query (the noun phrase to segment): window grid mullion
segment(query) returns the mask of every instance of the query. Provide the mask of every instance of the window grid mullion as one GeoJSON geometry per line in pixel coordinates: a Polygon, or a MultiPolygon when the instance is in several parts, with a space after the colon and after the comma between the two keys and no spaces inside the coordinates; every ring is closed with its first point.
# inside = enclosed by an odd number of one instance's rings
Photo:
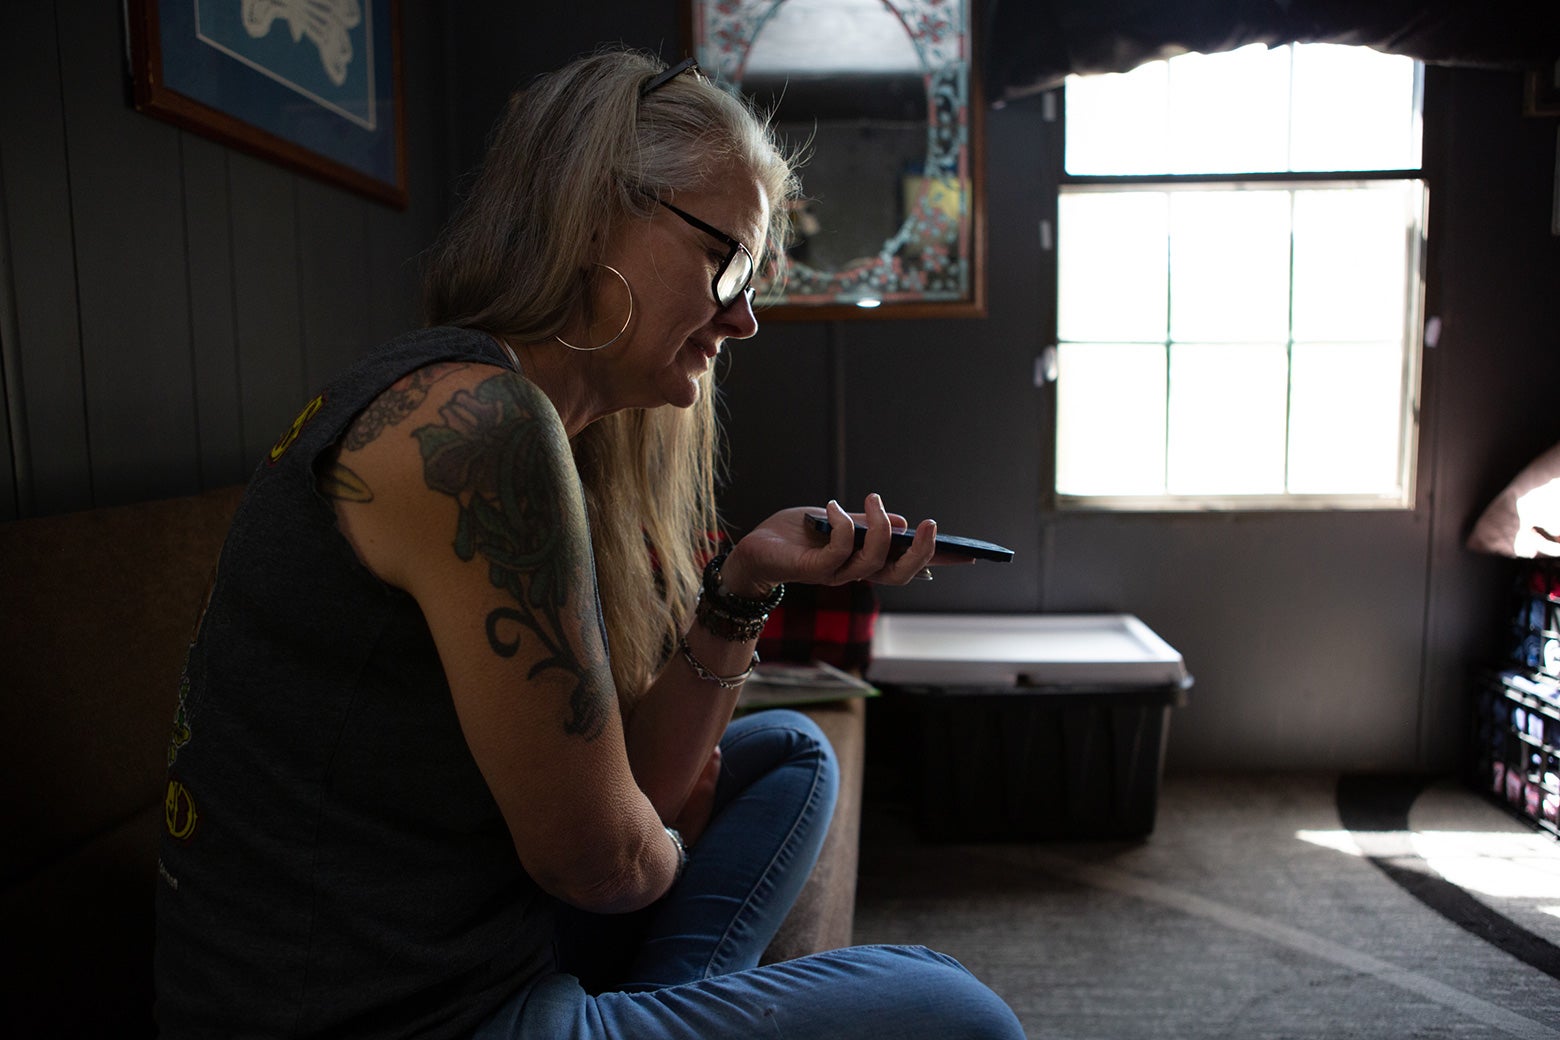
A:
{"type": "MultiPolygon", "coordinates": [[[[1170,475],[1172,444],[1171,434],[1172,382],[1173,307],[1174,289],[1173,275],[1174,231],[1174,212],[1168,212],[1165,245],[1165,272],[1166,278],[1164,359],[1165,371],[1165,401],[1163,421],[1163,436],[1164,448],[1162,454],[1161,487],[1166,495],[1170,493],[1170,475]]],[[[1173,196],[1166,195],[1166,208],[1174,205],[1173,196]]]]}
{"type": "Polygon", "coordinates": [[[1295,239],[1297,192],[1291,188],[1289,192],[1289,210],[1288,307],[1286,346],[1286,383],[1283,452],[1283,489],[1285,494],[1290,494],[1291,439],[1293,435],[1294,384],[1296,252],[1295,239]]]}

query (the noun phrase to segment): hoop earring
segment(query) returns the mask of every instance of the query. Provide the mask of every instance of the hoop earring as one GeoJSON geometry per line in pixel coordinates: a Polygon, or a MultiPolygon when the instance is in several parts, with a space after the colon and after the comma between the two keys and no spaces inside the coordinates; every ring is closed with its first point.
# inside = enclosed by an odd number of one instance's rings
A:
{"type": "Polygon", "coordinates": [[[592,352],[603,349],[616,342],[626,331],[633,317],[633,300],[631,287],[624,275],[613,266],[597,262],[596,266],[604,267],[618,277],[623,284],[628,295],[628,313],[620,329],[616,335],[602,344],[586,347],[576,346],[563,340],[558,334],[554,337],[559,343],[572,350],[583,352],[592,352]]]}

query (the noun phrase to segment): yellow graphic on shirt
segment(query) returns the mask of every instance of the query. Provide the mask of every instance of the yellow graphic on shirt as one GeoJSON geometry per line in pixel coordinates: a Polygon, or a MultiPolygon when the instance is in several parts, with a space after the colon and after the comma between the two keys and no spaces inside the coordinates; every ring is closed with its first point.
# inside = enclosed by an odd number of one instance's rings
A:
{"type": "Polygon", "coordinates": [[[188,743],[192,736],[189,724],[188,703],[190,685],[187,668],[180,679],[177,705],[167,757],[167,764],[171,766],[175,764],[179,750],[188,743]]]}
{"type": "Polygon", "coordinates": [[[319,411],[325,401],[322,393],[309,401],[293,421],[290,428],[269,451],[269,462],[275,464],[292,444],[297,440],[307,422],[319,411]]]}
{"type": "Polygon", "coordinates": [[[168,832],[174,838],[182,841],[187,840],[194,834],[198,821],[198,815],[193,798],[189,790],[179,781],[170,779],[165,798],[165,820],[168,832]]]}

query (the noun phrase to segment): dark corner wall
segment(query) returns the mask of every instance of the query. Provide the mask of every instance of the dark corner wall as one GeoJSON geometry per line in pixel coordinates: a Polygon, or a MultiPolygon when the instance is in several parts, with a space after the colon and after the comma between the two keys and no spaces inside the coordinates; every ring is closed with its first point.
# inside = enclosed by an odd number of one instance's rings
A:
{"type": "MultiPolygon", "coordinates": [[[[767,323],[757,339],[729,350],[723,395],[733,459],[725,509],[738,529],[783,506],[881,492],[894,508],[1019,550],[1011,566],[977,566],[882,595],[887,610],[1132,612],[1181,650],[1196,680],[1190,704],[1172,717],[1169,769],[1451,770],[1458,761],[1469,675],[1501,651],[1513,563],[1469,554],[1461,543],[1477,512],[1528,460],[1560,439],[1553,402],[1560,342],[1560,239],[1550,235],[1558,120],[1524,116],[1518,74],[1432,67],[1426,81],[1426,152],[1431,191],[1429,311],[1444,327],[1424,366],[1417,506],[1409,512],[1162,516],[1061,514],[1048,507],[1051,395],[1032,386],[1033,358],[1050,337],[1052,258],[1040,248],[1039,221],[1053,217],[1047,157],[1056,144],[1037,97],[986,113],[990,314],[978,320],[767,323]]],[[[404,214],[226,150],[132,112],[125,99],[117,5],[59,0],[0,9],[0,188],[4,189],[0,280],[11,479],[0,473],[0,519],[175,494],[238,480],[325,374],[376,340],[415,321],[415,254],[429,242],[509,91],[533,75],[600,44],[623,42],[674,60],[684,53],[677,2],[587,4],[540,16],[532,5],[403,0],[413,204],[404,214]]]]}
{"type": "Polygon", "coordinates": [[[0,430],[9,463],[0,475],[0,518],[46,514],[191,492],[241,481],[326,375],[377,339],[416,320],[415,257],[444,219],[449,191],[442,6],[425,0],[402,2],[411,205],[403,211],[281,168],[134,111],[129,100],[121,3],[97,0],[41,0],[0,5],[0,256],[0,339],[4,340],[6,422],[0,430]]]}

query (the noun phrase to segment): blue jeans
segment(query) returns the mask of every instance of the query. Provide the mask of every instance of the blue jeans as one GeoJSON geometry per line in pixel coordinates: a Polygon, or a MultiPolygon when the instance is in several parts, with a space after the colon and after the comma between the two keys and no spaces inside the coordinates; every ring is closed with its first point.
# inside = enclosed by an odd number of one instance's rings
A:
{"type": "Polygon", "coordinates": [[[734,719],[722,740],[722,767],[711,824],[693,851],[685,874],[662,900],[637,914],[606,917],[569,910],[559,919],[558,972],[541,977],[516,994],[476,1033],[476,1040],[643,1040],[768,1038],[1021,1040],[1024,1034],[1008,1006],[953,959],[920,947],[854,947],[759,967],[759,958],[778,930],[812,868],[832,816],[839,775],[831,748],[812,720],[798,713],[773,709],[734,719]]]}

